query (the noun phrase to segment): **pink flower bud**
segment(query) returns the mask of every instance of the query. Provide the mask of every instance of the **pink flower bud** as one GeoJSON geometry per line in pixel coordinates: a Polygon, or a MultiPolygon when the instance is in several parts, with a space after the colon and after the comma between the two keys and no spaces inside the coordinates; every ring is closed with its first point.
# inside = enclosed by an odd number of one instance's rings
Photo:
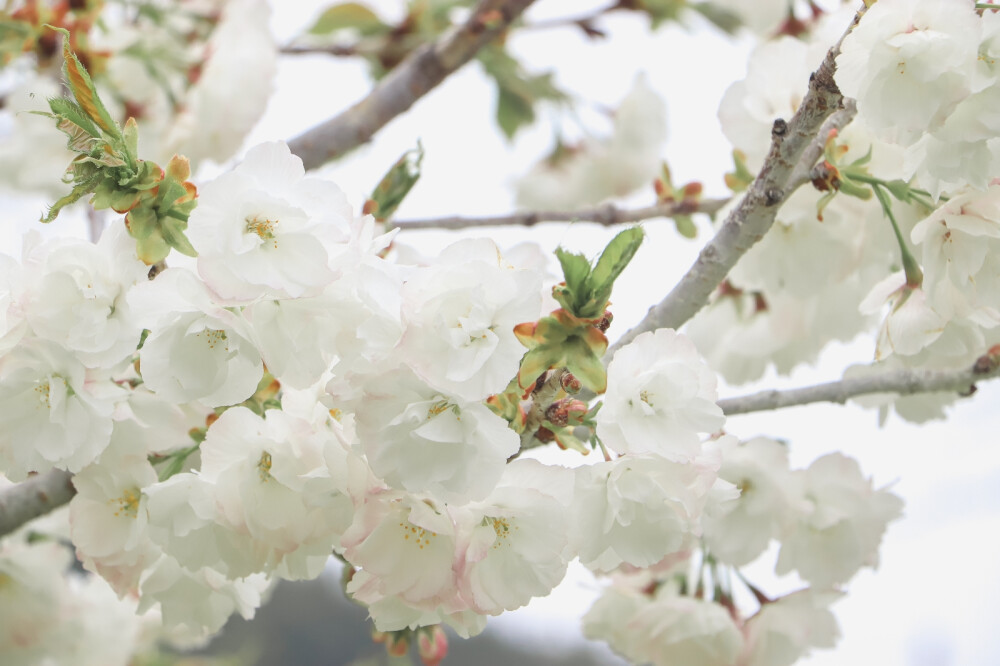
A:
{"type": "Polygon", "coordinates": [[[438,666],[448,653],[448,642],[447,637],[440,625],[434,625],[429,627],[421,628],[417,634],[418,647],[420,656],[425,666],[438,666]]]}

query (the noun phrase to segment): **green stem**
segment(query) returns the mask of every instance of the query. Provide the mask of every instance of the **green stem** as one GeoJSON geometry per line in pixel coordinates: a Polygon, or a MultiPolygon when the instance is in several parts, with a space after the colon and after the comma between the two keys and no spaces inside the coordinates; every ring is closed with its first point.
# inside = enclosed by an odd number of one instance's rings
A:
{"type": "Polygon", "coordinates": [[[872,188],[891,224],[899,246],[907,285],[916,288],[922,285],[923,274],[919,264],[913,256],[909,249],[901,232],[896,219],[892,211],[892,204],[889,195],[880,183],[871,183],[872,188]]]}

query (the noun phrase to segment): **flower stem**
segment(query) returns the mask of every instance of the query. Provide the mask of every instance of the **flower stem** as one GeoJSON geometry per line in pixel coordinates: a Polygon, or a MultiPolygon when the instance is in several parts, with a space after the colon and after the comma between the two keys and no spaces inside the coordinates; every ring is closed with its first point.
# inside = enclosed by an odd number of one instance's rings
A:
{"type": "Polygon", "coordinates": [[[919,264],[911,253],[899,228],[898,223],[892,211],[892,204],[888,193],[881,183],[872,182],[871,186],[882,207],[884,212],[890,221],[900,249],[901,257],[906,279],[906,284],[911,287],[918,287],[922,286],[923,275],[919,264]]]}

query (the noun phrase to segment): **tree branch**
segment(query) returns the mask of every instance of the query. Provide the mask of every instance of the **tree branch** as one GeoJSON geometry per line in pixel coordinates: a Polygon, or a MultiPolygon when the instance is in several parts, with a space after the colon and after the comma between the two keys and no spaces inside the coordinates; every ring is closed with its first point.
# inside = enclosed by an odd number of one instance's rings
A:
{"type": "Polygon", "coordinates": [[[466,63],[484,46],[501,34],[534,0],[481,0],[465,24],[448,32],[436,42],[418,49],[380,80],[366,97],[339,115],[307,131],[289,142],[290,150],[302,159],[306,169],[312,169],[366,142],[380,129],[397,116],[409,109],[415,102],[466,63]]]}
{"type": "Polygon", "coordinates": [[[776,120],[772,130],[772,145],[764,164],[748,192],[727,218],[711,241],[703,248],[696,261],[674,288],[661,302],[651,307],[645,318],[609,348],[606,358],[610,359],[616,350],[629,343],[639,334],[660,328],[679,328],[700,310],[738,261],[772,226],[780,206],[803,181],[798,174],[809,171],[821,152],[826,139],[827,118],[839,111],[836,122],[847,123],[852,117],[834,80],[836,60],[843,37],[828,52],[820,67],[810,78],[809,89],[798,110],[790,121],[776,120]]]}
{"type": "Polygon", "coordinates": [[[52,471],[32,477],[23,482],[0,491],[0,537],[10,533],[32,520],[44,515],[68,502],[77,492],[71,481],[73,475],[61,470],[52,471]]]}
{"type": "Polygon", "coordinates": [[[894,393],[902,396],[930,392],[953,392],[965,397],[975,392],[975,382],[1000,377],[1000,366],[988,356],[981,357],[972,367],[948,371],[914,370],[901,370],[863,377],[849,378],[802,388],[787,390],[768,390],[744,396],[720,400],[718,404],[727,416],[770,410],[819,402],[827,402],[844,404],[851,398],[864,395],[883,393],[894,393]]]}
{"type": "Polygon", "coordinates": [[[714,214],[730,200],[725,198],[703,200],[696,203],[682,202],[668,203],[630,210],[622,209],[610,204],[590,208],[567,211],[531,211],[497,216],[475,217],[464,217],[456,216],[428,219],[390,221],[391,226],[403,229],[458,229],[491,226],[532,226],[541,222],[592,222],[607,226],[662,217],[666,218],[697,213],[714,214]]]}

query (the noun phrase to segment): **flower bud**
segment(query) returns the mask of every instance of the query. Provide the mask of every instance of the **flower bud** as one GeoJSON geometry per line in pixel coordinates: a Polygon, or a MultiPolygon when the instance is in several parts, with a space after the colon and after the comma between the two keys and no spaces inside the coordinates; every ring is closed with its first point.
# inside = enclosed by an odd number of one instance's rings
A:
{"type": "Polygon", "coordinates": [[[577,379],[572,373],[565,373],[561,378],[561,386],[563,390],[570,394],[576,394],[582,389],[582,385],[579,379],[577,379]]]}
{"type": "Polygon", "coordinates": [[[438,666],[447,654],[448,650],[448,640],[446,635],[440,625],[434,625],[429,627],[423,627],[417,631],[417,639],[419,652],[421,659],[426,666],[438,666]]]}

